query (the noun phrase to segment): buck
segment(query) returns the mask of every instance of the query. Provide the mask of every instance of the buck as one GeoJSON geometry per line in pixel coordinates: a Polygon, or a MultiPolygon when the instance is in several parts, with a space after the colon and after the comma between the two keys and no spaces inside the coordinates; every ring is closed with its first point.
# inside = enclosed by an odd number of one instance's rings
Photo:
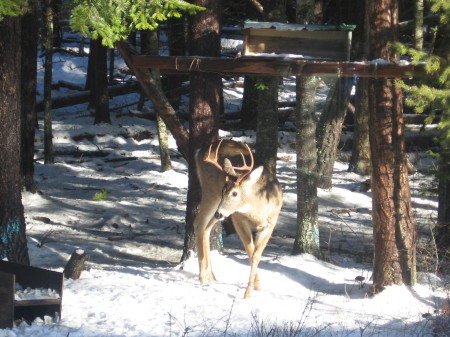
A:
{"type": "Polygon", "coordinates": [[[208,147],[197,150],[195,157],[196,169],[201,188],[201,201],[198,213],[194,221],[194,228],[195,232],[199,265],[199,275],[200,283],[204,285],[216,279],[212,270],[210,254],[210,231],[216,223],[224,218],[230,216],[237,233],[241,240],[248,255],[251,267],[249,279],[244,298],[250,297],[251,289],[261,290],[257,269],[263,251],[275,227],[282,205],[282,192],[281,187],[275,175],[270,173],[262,166],[255,168],[253,154],[248,145],[235,141],[222,139],[213,143],[208,147]]]}

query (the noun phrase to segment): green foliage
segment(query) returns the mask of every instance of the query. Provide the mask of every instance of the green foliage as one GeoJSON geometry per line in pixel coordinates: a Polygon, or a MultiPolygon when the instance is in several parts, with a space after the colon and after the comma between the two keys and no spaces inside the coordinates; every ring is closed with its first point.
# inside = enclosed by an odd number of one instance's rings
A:
{"type": "Polygon", "coordinates": [[[265,91],[263,90],[268,90],[269,88],[267,84],[265,84],[263,80],[259,79],[257,79],[255,84],[255,88],[258,90],[265,91]]]}
{"type": "Polygon", "coordinates": [[[439,14],[440,22],[443,24],[448,23],[450,20],[450,2],[447,0],[427,0],[430,2],[431,6],[431,11],[439,14]]]}
{"type": "MultiPolygon", "coordinates": [[[[396,84],[405,90],[406,96],[405,103],[409,106],[413,107],[417,113],[421,113],[427,110],[430,114],[425,122],[431,122],[434,118],[436,112],[441,112],[441,119],[439,123],[441,145],[444,149],[448,149],[450,145],[450,65],[448,61],[436,55],[430,54],[407,47],[399,43],[393,45],[395,50],[401,54],[410,56],[414,65],[421,63],[425,65],[426,76],[413,84],[408,84],[403,81],[397,81],[396,84]]],[[[447,24],[450,22],[450,1],[446,0],[429,0],[432,11],[439,15],[440,22],[447,24]]]]}
{"type": "Polygon", "coordinates": [[[106,199],[108,195],[108,191],[106,189],[102,189],[101,191],[94,194],[93,199],[95,201],[102,201],[106,199]]]}
{"type": "Polygon", "coordinates": [[[194,14],[204,8],[190,4],[182,0],[75,0],[71,15],[70,24],[73,29],[80,31],[86,37],[89,33],[93,39],[102,38],[102,43],[109,47],[113,47],[114,42],[125,39],[132,33],[138,30],[155,30],[158,26],[159,22],[164,21],[171,17],[180,17],[183,13],[194,14]]]}
{"type": "Polygon", "coordinates": [[[27,4],[27,0],[1,0],[0,3],[0,22],[6,16],[16,16],[22,14],[22,6],[24,6],[27,4]]]}

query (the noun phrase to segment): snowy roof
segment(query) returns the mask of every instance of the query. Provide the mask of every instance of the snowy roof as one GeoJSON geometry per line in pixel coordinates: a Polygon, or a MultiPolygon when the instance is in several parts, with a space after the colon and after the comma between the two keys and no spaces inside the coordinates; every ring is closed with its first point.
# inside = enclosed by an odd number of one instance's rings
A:
{"type": "Polygon", "coordinates": [[[247,20],[244,24],[244,28],[272,29],[289,31],[287,30],[306,30],[311,31],[322,30],[326,31],[335,30],[353,30],[356,26],[342,24],[338,26],[332,25],[321,25],[293,24],[274,22],[260,22],[247,20]]]}

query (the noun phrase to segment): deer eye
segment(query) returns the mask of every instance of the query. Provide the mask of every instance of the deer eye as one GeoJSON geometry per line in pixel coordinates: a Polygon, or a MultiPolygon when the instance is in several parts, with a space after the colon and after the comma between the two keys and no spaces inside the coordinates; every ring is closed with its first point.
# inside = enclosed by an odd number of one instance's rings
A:
{"type": "Polygon", "coordinates": [[[232,194],[233,197],[235,197],[239,194],[235,191],[233,191],[232,194]]]}

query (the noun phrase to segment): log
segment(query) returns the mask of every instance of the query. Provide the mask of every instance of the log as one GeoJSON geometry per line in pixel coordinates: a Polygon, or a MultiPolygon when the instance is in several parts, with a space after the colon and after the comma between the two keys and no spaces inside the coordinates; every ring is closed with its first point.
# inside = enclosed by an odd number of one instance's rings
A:
{"type": "Polygon", "coordinates": [[[89,256],[86,252],[80,249],[76,249],[72,254],[65,268],[63,273],[64,273],[65,278],[70,278],[74,280],[76,280],[79,278],[84,267],[85,262],[88,260],[89,256]]]}
{"type": "MultiPolygon", "coordinates": [[[[86,91],[71,95],[55,98],[52,101],[52,109],[56,109],[59,108],[88,102],[90,97],[90,91],[86,91]]],[[[140,85],[136,82],[113,86],[108,88],[109,93],[109,97],[122,95],[138,91],[140,85]]],[[[43,111],[44,107],[43,101],[38,101],[36,105],[37,112],[43,111]]]]}

